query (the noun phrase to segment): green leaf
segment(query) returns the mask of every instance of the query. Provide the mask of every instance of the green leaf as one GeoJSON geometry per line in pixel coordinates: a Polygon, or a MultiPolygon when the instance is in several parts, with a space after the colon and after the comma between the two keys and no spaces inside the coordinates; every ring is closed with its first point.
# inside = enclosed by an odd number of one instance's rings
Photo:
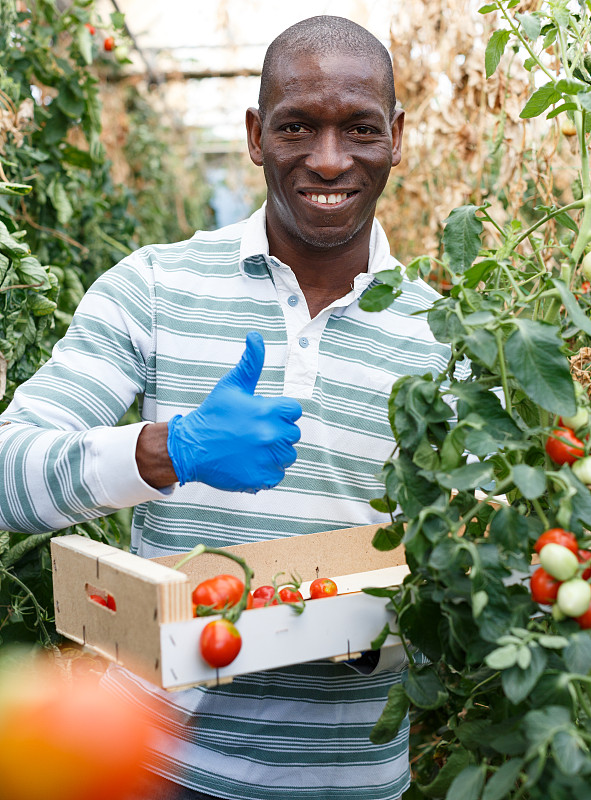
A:
{"type": "Polygon", "coordinates": [[[526,104],[519,116],[522,118],[527,119],[538,116],[546,110],[551,105],[560,101],[562,96],[556,89],[553,83],[548,83],[535,91],[526,104]]]}
{"type": "Polygon", "coordinates": [[[55,178],[48,187],[48,194],[55,209],[59,223],[65,227],[70,220],[74,212],[67,193],[63,185],[59,179],[55,178]]]}
{"type": "Polygon", "coordinates": [[[21,258],[21,257],[29,254],[29,248],[27,245],[20,242],[9,232],[5,224],[0,219],[0,252],[12,258],[21,258]]]}
{"type": "Polygon", "coordinates": [[[579,305],[573,295],[565,284],[560,280],[554,278],[553,285],[560,294],[563,303],[566,309],[570,321],[580,329],[591,336],[591,321],[579,305]]]}
{"type": "Polygon", "coordinates": [[[35,316],[44,316],[52,313],[57,309],[57,304],[43,295],[37,295],[29,299],[28,304],[29,308],[35,316]]]}
{"type": "Polygon", "coordinates": [[[586,92],[579,95],[578,99],[582,107],[587,111],[591,111],[591,90],[586,92]]]}
{"type": "Polygon", "coordinates": [[[123,29],[125,22],[125,15],[119,11],[115,11],[110,14],[110,18],[114,27],[118,29],[123,29]]]}
{"type": "Polygon", "coordinates": [[[380,528],[376,531],[372,540],[373,547],[380,551],[388,551],[394,549],[400,545],[404,535],[404,524],[401,522],[396,522],[386,527],[380,528]]]}
{"type": "Polygon", "coordinates": [[[396,684],[389,689],[386,705],[383,710],[380,717],[371,732],[369,738],[373,744],[385,744],[395,738],[398,733],[400,726],[404,720],[409,708],[409,702],[403,684],[396,684]]]}
{"type": "Polygon", "coordinates": [[[455,777],[463,770],[470,765],[472,759],[469,752],[463,748],[458,748],[449,755],[434,779],[428,784],[418,784],[419,789],[424,797],[433,798],[440,798],[446,793],[455,777]]]}
{"type": "Polygon", "coordinates": [[[403,281],[403,275],[399,266],[395,269],[384,270],[375,274],[375,278],[379,280],[383,284],[395,288],[399,287],[403,281]]]}
{"type": "Polygon", "coordinates": [[[441,707],[446,701],[448,697],[448,693],[437,673],[434,665],[431,664],[423,667],[409,669],[408,676],[405,686],[406,694],[412,703],[420,708],[432,710],[441,707]]]}
{"type": "Polygon", "coordinates": [[[449,789],[446,795],[446,800],[479,800],[483,788],[486,772],[486,764],[482,764],[478,767],[471,765],[466,768],[456,776],[449,789]]]}
{"type": "Polygon", "coordinates": [[[481,590],[474,593],[472,597],[472,605],[473,615],[475,618],[479,617],[482,612],[488,603],[489,599],[488,595],[485,590],[481,590]]]}
{"type": "Polygon", "coordinates": [[[63,160],[72,165],[85,169],[91,169],[94,163],[89,152],[80,149],[71,145],[67,145],[61,150],[62,154],[63,160]]]}
{"type": "Polygon", "coordinates": [[[362,295],[359,301],[359,306],[361,310],[368,312],[376,312],[381,311],[389,307],[400,294],[392,291],[392,287],[384,284],[379,285],[371,287],[362,295]]]}
{"type": "Polygon", "coordinates": [[[505,670],[514,666],[517,660],[517,656],[518,648],[513,644],[509,644],[496,649],[487,655],[485,659],[486,664],[493,670],[505,670]]]}
{"type": "Polygon", "coordinates": [[[11,547],[3,553],[0,559],[3,566],[8,569],[14,565],[22,558],[26,555],[47,542],[56,535],[54,531],[37,534],[31,534],[21,541],[11,547]]]}
{"type": "Polygon", "coordinates": [[[371,643],[371,650],[378,650],[382,647],[390,633],[390,628],[387,622],[382,629],[380,633],[371,643]]]}
{"type": "Polygon", "coordinates": [[[488,781],[486,785],[482,796],[482,800],[503,800],[510,795],[515,786],[516,782],[523,767],[523,759],[517,758],[513,758],[501,765],[497,771],[488,781]]]}
{"type": "Polygon", "coordinates": [[[488,462],[473,462],[446,473],[443,472],[437,473],[437,478],[440,484],[446,488],[450,489],[463,490],[474,489],[491,482],[494,476],[494,472],[492,464],[488,462]]]}
{"type": "Polygon", "coordinates": [[[586,632],[580,631],[570,635],[568,646],[564,649],[563,656],[564,660],[570,671],[580,674],[587,675],[591,672],[591,636],[586,632]]]}
{"type": "Polygon", "coordinates": [[[485,57],[486,79],[490,78],[497,69],[506,46],[510,38],[510,32],[506,30],[497,30],[492,35],[487,45],[485,53],[485,57]]]}
{"type": "Polygon", "coordinates": [[[567,415],[573,415],[576,410],[573,384],[567,359],[560,350],[563,343],[556,328],[544,323],[526,319],[514,318],[517,328],[508,338],[505,345],[505,355],[508,366],[524,391],[536,403],[552,413],[567,415]]]}
{"type": "Polygon", "coordinates": [[[31,256],[25,256],[17,265],[17,273],[20,281],[24,284],[32,285],[41,290],[45,290],[50,288],[50,282],[47,268],[41,265],[35,257],[31,256]]]}
{"type": "Polygon", "coordinates": [[[494,3],[490,3],[492,4],[487,4],[483,6],[478,9],[478,13],[482,14],[486,14],[491,12],[497,10],[497,5],[494,3]]]}
{"type": "Polygon", "coordinates": [[[427,276],[431,269],[431,259],[427,256],[420,256],[411,260],[407,266],[405,272],[406,276],[410,281],[414,281],[420,276],[427,276]]]}
{"type": "Polygon", "coordinates": [[[544,670],[547,662],[547,655],[544,649],[539,647],[531,647],[531,662],[527,668],[523,669],[516,665],[504,671],[502,675],[502,681],[503,689],[507,697],[513,704],[517,704],[526,698],[534,687],[544,670]]]}
{"type": "Polygon", "coordinates": [[[65,84],[60,90],[57,96],[56,103],[58,108],[68,117],[72,119],[79,119],[83,114],[85,107],[84,99],[72,91],[69,84],[65,84]]]}
{"type": "Polygon", "coordinates": [[[546,488],[546,477],[544,469],[540,467],[533,467],[523,464],[513,467],[512,476],[515,484],[524,497],[531,500],[538,498],[543,494],[546,488]]]}
{"type": "Polygon", "coordinates": [[[25,184],[6,182],[0,182],[0,194],[14,196],[27,196],[32,190],[32,186],[25,184]]]}
{"type": "Polygon", "coordinates": [[[545,747],[559,730],[569,728],[571,724],[571,718],[569,710],[562,706],[551,705],[541,709],[530,710],[523,718],[523,729],[530,744],[530,752],[533,753],[545,747]]]}
{"type": "Polygon", "coordinates": [[[464,341],[472,360],[476,359],[492,370],[498,358],[498,345],[495,336],[488,330],[481,328],[474,331],[466,337],[464,341]]]}
{"type": "Polygon", "coordinates": [[[471,205],[466,205],[454,209],[444,222],[445,226],[443,237],[444,251],[449,256],[451,268],[458,274],[463,273],[470,268],[479,252],[481,245],[481,235],[483,228],[481,220],[476,217],[477,206],[471,205]]]}
{"type": "Polygon", "coordinates": [[[542,26],[541,19],[537,16],[533,14],[526,14],[516,13],[515,16],[519,21],[528,39],[535,41],[540,35],[542,26]]]}
{"type": "Polygon", "coordinates": [[[558,768],[567,776],[578,774],[585,765],[589,757],[589,752],[580,736],[577,734],[575,728],[570,730],[558,731],[552,741],[552,751],[558,768]]]}
{"type": "Polygon", "coordinates": [[[78,27],[76,34],[76,40],[81,54],[86,64],[89,65],[92,63],[92,38],[90,33],[86,27],[83,25],[78,27]]]}
{"type": "Polygon", "coordinates": [[[562,93],[571,94],[577,94],[588,91],[589,87],[587,83],[574,79],[569,79],[563,78],[558,81],[555,86],[556,90],[562,93]]]}
{"type": "Polygon", "coordinates": [[[556,635],[541,635],[537,640],[540,645],[548,649],[562,649],[568,646],[569,640],[562,636],[556,635]]]}
{"type": "Polygon", "coordinates": [[[463,279],[463,284],[469,288],[475,288],[481,281],[486,279],[491,272],[498,267],[498,263],[495,259],[487,258],[474,263],[464,274],[463,279]]]}

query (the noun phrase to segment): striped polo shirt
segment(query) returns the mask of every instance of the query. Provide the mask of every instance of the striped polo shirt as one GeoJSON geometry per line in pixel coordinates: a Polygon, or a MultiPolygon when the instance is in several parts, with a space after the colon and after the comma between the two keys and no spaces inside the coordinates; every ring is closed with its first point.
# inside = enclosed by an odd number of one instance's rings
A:
{"type": "MultiPolygon", "coordinates": [[[[384,492],[376,476],[394,446],[386,410],[392,383],[403,374],[439,373],[448,361],[449,349],[432,338],[424,313],[439,295],[422,281],[404,280],[402,294],[389,309],[371,314],[359,310],[358,297],[376,282],[375,273],[395,266],[383,228],[374,220],[368,272],[356,276],[349,292],[310,320],[305,298],[290,267],[268,255],[264,206],[247,220],[213,232],[198,232],[186,242],[143,247],[103,274],[85,296],[64,339],[56,345],[51,360],[17,391],[0,427],[0,528],[34,532],[56,529],[124,507],[133,506],[132,551],[146,557],[185,552],[199,542],[217,547],[385,521],[368,503],[384,492]],[[250,330],[261,332],[267,353],[256,393],[268,396],[287,395],[298,399],[303,409],[297,460],[276,488],[254,494],[225,492],[195,483],[155,490],[142,481],[135,462],[135,444],[142,426],[187,413],[201,403],[221,377],[238,362],[250,330]],[[141,398],[142,423],[114,427],[138,394],[141,398]]],[[[172,708],[173,721],[150,765],[160,775],[213,796],[243,800],[394,800],[409,786],[407,724],[390,744],[371,745],[368,736],[382,709],[390,686],[402,679],[401,673],[388,671],[366,676],[343,664],[317,662],[241,677],[219,688],[166,693],[117,666],[105,678],[114,691],[157,697],[163,723],[172,708]]]]}

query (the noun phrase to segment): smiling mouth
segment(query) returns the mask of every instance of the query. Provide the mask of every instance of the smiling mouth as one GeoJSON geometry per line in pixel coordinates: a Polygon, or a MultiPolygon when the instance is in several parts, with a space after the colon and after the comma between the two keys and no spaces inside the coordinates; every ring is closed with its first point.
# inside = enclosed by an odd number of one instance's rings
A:
{"type": "Polygon", "coordinates": [[[351,192],[328,193],[322,193],[302,192],[301,194],[310,202],[316,205],[323,205],[338,206],[343,204],[348,199],[358,193],[355,191],[351,192]]]}

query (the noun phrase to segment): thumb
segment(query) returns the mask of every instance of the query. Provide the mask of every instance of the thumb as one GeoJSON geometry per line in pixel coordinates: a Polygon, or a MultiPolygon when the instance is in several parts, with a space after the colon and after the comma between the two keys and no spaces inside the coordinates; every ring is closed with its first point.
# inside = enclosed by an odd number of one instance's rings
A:
{"type": "Polygon", "coordinates": [[[265,350],[264,341],[260,333],[256,332],[248,332],[246,339],[246,345],[245,350],[238,364],[228,373],[222,379],[221,383],[228,385],[233,385],[243,389],[250,394],[254,394],[262,369],[264,362],[265,350]]]}

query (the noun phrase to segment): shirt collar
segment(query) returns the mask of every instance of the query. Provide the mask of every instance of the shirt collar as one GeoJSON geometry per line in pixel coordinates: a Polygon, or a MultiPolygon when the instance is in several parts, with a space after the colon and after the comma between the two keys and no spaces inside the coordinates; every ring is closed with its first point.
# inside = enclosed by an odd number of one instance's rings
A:
{"type": "MultiPolygon", "coordinates": [[[[244,273],[244,262],[250,258],[263,256],[268,263],[278,265],[283,265],[278,259],[269,256],[269,247],[266,232],[266,203],[246,220],[240,248],[240,270],[244,273]]],[[[391,266],[390,258],[391,258],[389,242],[381,224],[374,217],[370,239],[368,273],[362,273],[357,277],[367,276],[361,281],[366,286],[370,283],[374,274],[391,266]]]]}

